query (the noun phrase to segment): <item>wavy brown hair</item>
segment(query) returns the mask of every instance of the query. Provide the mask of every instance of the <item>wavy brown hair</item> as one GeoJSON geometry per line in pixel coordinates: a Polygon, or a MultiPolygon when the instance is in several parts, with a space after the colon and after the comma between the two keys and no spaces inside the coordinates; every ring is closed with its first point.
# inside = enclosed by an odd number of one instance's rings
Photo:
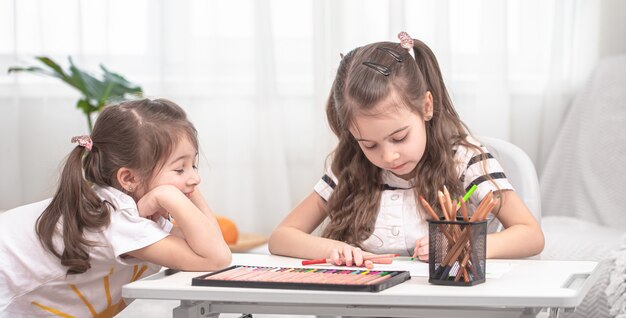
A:
{"type": "Polygon", "coordinates": [[[110,224],[111,204],[99,198],[92,188],[92,185],[109,186],[124,191],[119,184],[116,177],[118,169],[126,167],[137,171],[144,187],[161,168],[179,140],[186,137],[198,150],[197,133],[180,106],[166,99],[143,99],[105,107],[98,117],[90,137],[94,143],[90,152],[78,145],[70,153],[61,173],[59,185],[51,202],[39,217],[36,224],[36,232],[43,247],[60,259],[62,265],[67,267],[67,274],[77,274],[85,272],[91,267],[89,259],[89,249],[99,243],[85,239],[84,231],[96,231],[110,224]],[[62,237],[62,247],[54,244],[54,237],[62,237]]]}
{"type": "Polygon", "coordinates": [[[381,181],[381,169],[369,162],[349,130],[356,113],[366,113],[390,96],[394,96],[400,105],[423,117],[424,96],[429,90],[433,98],[433,118],[426,122],[426,150],[414,172],[416,197],[421,194],[428,202],[436,203],[437,192],[445,185],[455,198],[465,193],[454,160],[454,147],[460,145],[481,150],[465,140],[469,131],[456,112],[445,87],[437,60],[428,46],[419,40],[414,40],[413,50],[415,59],[397,43],[379,42],[354,49],[342,58],[328,100],[326,110],[329,125],[338,139],[338,144],[332,155],[331,170],[339,181],[327,203],[329,222],[321,235],[325,237],[346,242],[357,246],[372,234],[379,206],[382,188],[381,181]],[[382,67],[382,71],[366,66],[365,62],[382,67]]]}

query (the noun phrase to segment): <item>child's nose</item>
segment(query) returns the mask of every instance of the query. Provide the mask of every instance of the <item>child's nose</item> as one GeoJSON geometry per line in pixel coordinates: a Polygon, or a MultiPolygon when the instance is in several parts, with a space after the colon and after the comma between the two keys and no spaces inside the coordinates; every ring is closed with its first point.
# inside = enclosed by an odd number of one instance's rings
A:
{"type": "Polygon", "coordinates": [[[197,171],[194,170],[192,173],[192,174],[188,180],[188,184],[192,185],[196,185],[200,183],[201,179],[197,171]]]}
{"type": "Polygon", "coordinates": [[[383,153],[383,161],[387,163],[391,163],[396,160],[399,159],[400,155],[399,154],[396,150],[392,148],[387,148],[389,149],[385,149],[383,153]]]}

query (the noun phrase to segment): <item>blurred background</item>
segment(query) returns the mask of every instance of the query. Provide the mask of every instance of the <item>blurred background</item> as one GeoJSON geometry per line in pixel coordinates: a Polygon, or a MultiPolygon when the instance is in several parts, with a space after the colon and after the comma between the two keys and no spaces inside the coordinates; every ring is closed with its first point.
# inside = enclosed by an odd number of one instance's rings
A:
{"type": "Polygon", "coordinates": [[[97,73],[101,64],[143,88],[145,97],[171,99],[184,108],[199,131],[201,150],[199,170],[203,181],[200,186],[214,211],[235,220],[242,231],[268,234],[311,189],[323,173],[326,155],[333,149],[335,140],[325,120],[325,103],[341,54],[371,42],[397,41],[396,34],[403,30],[427,43],[435,52],[456,109],[474,134],[502,138],[522,147],[533,160],[540,175],[570,102],[601,58],[626,52],[626,2],[618,0],[317,0],[87,0],[0,0],[0,211],[50,197],[56,186],[59,168],[73,146],[70,137],[89,133],[83,113],[74,106],[81,95],[57,79],[25,73],[7,73],[8,67],[37,65],[34,56],[50,56],[67,68],[69,55],[79,68],[97,73]]]}

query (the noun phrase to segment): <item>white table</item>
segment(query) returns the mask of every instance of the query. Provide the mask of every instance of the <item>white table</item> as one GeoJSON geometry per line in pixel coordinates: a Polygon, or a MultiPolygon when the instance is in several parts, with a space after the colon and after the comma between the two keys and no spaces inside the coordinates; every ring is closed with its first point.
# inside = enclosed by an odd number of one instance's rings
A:
{"type": "MultiPolygon", "coordinates": [[[[498,278],[488,279],[485,283],[470,287],[441,286],[428,284],[428,277],[413,277],[408,281],[378,293],[301,290],[191,286],[191,279],[205,273],[199,272],[181,272],[168,276],[161,272],[124,286],[122,292],[123,297],[138,299],[156,299],[181,300],[181,305],[173,310],[173,317],[212,317],[219,313],[239,313],[317,315],[412,317],[534,317],[543,309],[548,308],[551,317],[558,317],[560,312],[573,310],[582,300],[598,277],[597,262],[583,261],[499,260],[488,260],[487,269],[490,263],[506,262],[512,265],[510,270],[498,278]]],[[[258,254],[233,254],[233,265],[248,265],[300,267],[300,259],[258,254]]]]}

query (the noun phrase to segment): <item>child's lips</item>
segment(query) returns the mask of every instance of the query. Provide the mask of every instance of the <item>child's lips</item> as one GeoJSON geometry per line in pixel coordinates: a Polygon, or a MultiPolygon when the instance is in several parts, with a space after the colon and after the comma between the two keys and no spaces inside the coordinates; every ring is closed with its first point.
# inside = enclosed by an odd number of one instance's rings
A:
{"type": "Polygon", "coordinates": [[[391,170],[396,170],[400,169],[406,165],[406,163],[402,163],[404,164],[401,164],[397,166],[391,167],[391,170]]]}

